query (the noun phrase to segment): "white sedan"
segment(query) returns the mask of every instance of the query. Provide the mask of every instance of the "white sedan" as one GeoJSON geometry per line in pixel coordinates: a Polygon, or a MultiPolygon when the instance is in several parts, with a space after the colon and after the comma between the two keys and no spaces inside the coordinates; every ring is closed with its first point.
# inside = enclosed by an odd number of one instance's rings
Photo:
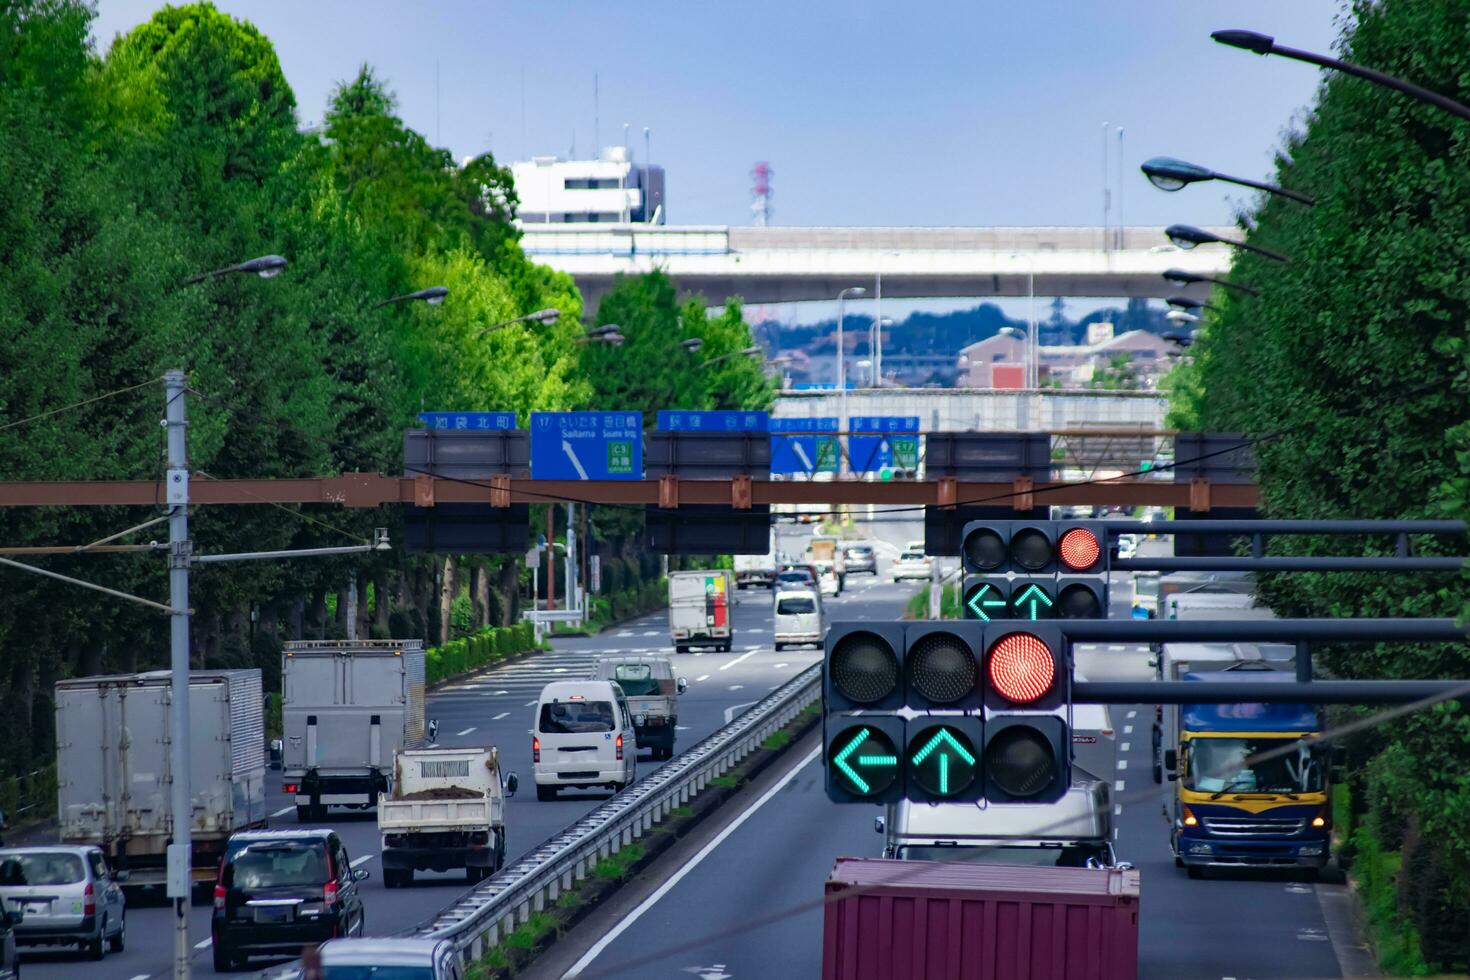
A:
{"type": "Polygon", "coordinates": [[[932,577],[933,563],[931,558],[918,551],[906,551],[892,564],[890,571],[894,582],[908,579],[928,580],[932,577]]]}

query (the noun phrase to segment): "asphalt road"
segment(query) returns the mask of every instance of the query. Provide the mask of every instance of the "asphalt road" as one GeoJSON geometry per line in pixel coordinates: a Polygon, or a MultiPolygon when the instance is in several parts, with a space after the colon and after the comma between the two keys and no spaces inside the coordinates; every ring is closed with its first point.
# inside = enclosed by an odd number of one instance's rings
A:
{"type": "MultiPolygon", "coordinates": [[[[679,871],[685,876],[624,912],[603,938],[607,944],[580,967],[583,977],[721,979],[820,976],[822,885],[838,856],[880,856],[884,838],[873,829],[882,807],[832,804],[825,796],[822,770],[814,751],[763,797],[746,819],[679,871]]],[[[1141,872],[1140,977],[1148,980],[1342,977],[1318,890],[1335,888],[1280,873],[1213,873],[1204,880],[1191,880],[1173,864],[1162,806],[1163,788],[1151,782],[1150,728],[1153,706],[1115,706],[1112,715],[1119,747],[1115,785],[1115,845],[1119,859],[1134,862],[1141,872]]],[[[1078,667],[1094,680],[1142,679],[1151,676],[1146,647],[1113,646],[1079,649],[1078,667]]],[[[1113,616],[1126,615],[1128,584],[1119,576],[1112,587],[1113,616]]]]}
{"type": "MultiPolygon", "coordinates": [[[[689,679],[689,689],[680,699],[676,751],[696,743],[796,673],[821,659],[820,647],[787,649],[777,654],[771,647],[771,599],[766,589],[737,592],[734,647],[728,655],[709,652],[674,655],[668,639],[666,614],[659,612],[592,637],[555,639],[553,649],[442,687],[429,697],[427,716],[439,721],[439,745],[497,745],[505,769],[520,772],[523,790],[506,805],[508,861],[564,828],[610,795],[604,791],[564,791],[556,801],[538,802],[532,789],[529,728],[536,698],[545,683],[589,675],[594,657],[605,652],[666,653],[674,657],[676,673],[689,679]]],[[[371,877],[362,883],[370,934],[392,934],[428,918],[469,887],[462,874],[419,872],[412,888],[388,892],[382,885],[375,812],[333,809],[324,823],[337,829],[355,866],[369,870],[371,877]]],[[[64,980],[82,975],[130,980],[167,975],[171,966],[171,912],[165,907],[136,903],[128,908],[128,946],[99,963],[84,963],[75,952],[26,952],[24,960],[25,977],[64,980]]],[[[913,589],[862,576],[852,578],[844,596],[828,600],[828,618],[895,618],[913,589]]],[[[211,973],[208,904],[192,909],[191,924],[195,971],[211,973]]],[[[291,800],[280,793],[279,773],[269,772],[267,810],[273,826],[297,827],[291,800]]],[[[638,775],[645,775],[658,765],[642,752],[638,775]]],[[[268,965],[267,961],[254,960],[251,968],[268,965]]]]}

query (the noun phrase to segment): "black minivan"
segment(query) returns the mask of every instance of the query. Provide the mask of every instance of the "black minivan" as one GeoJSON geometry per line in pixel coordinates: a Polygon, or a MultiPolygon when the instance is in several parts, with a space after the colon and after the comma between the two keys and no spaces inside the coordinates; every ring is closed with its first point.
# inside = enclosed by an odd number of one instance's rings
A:
{"type": "Polygon", "coordinates": [[[296,956],[305,947],[338,937],[364,935],[364,907],[357,883],[370,876],[366,870],[355,870],[339,835],[328,829],[242,831],[230,837],[215,888],[211,935],[215,970],[221,972],[239,968],[251,956],[296,956]]]}

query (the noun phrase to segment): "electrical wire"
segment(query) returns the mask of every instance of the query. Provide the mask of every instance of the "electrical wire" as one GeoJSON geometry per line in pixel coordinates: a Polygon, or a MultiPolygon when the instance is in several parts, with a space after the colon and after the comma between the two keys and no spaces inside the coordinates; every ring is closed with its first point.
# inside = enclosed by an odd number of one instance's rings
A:
{"type": "Polygon", "coordinates": [[[140,389],[164,380],[161,376],[137,384],[105,393],[64,406],[12,421],[0,424],[0,431],[4,431],[36,421],[50,417],[140,389]]]}

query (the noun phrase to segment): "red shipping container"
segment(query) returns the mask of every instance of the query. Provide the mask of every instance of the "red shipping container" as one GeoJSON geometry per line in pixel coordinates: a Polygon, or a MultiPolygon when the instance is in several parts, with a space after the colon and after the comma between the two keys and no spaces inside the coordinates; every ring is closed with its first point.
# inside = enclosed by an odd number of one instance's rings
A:
{"type": "Polygon", "coordinates": [[[839,858],[825,885],[822,980],[1136,980],[1138,967],[1139,877],[1137,870],[1066,868],[839,858]]]}

